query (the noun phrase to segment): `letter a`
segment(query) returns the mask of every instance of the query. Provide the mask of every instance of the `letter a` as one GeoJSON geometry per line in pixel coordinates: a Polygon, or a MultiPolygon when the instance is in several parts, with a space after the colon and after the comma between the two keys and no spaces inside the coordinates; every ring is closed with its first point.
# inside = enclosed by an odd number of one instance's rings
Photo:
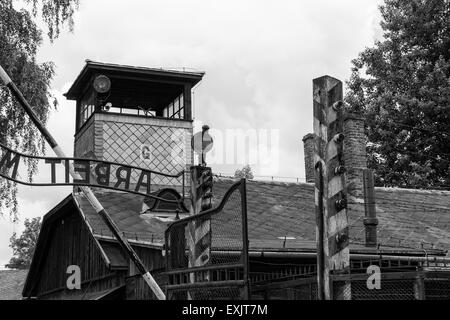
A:
{"type": "Polygon", "coordinates": [[[370,265],[367,269],[367,274],[371,274],[370,275],[367,280],[366,284],[368,289],[371,290],[375,289],[380,290],[381,288],[381,271],[379,266],[374,265],[370,265]]]}
{"type": "Polygon", "coordinates": [[[75,289],[80,290],[81,288],[81,271],[79,266],[75,265],[69,265],[67,269],[66,274],[71,274],[68,278],[66,284],[68,289],[71,290],[75,289]]]}

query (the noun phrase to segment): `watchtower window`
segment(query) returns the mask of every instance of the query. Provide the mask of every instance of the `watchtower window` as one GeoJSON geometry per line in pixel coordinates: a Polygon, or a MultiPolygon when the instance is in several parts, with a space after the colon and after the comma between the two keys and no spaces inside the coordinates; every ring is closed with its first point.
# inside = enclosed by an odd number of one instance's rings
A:
{"type": "MultiPolygon", "coordinates": [[[[105,117],[107,113],[131,116],[164,118],[172,120],[192,121],[192,113],[191,90],[203,78],[204,72],[193,72],[166,70],[159,68],[150,68],[129,66],[96,62],[87,60],[85,66],[66,94],[67,99],[77,101],[77,111],[76,132],[78,133],[88,120],[93,118],[93,114],[98,113],[100,117],[105,117]]],[[[122,119],[122,117],[117,117],[113,119],[122,119]]]]}
{"type": "Polygon", "coordinates": [[[163,117],[170,118],[180,119],[184,119],[184,98],[183,94],[181,94],[171,102],[168,106],[163,109],[163,117]]]}
{"type": "Polygon", "coordinates": [[[94,92],[90,89],[83,97],[80,101],[80,105],[79,112],[80,112],[79,117],[79,124],[80,126],[84,124],[94,112],[95,110],[95,99],[94,92]]]}
{"type": "Polygon", "coordinates": [[[94,111],[94,105],[84,105],[81,114],[82,124],[87,121],[94,111]]]}
{"type": "Polygon", "coordinates": [[[132,115],[136,115],[143,116],[152,117],[156,116],[156,112],[152,110],[146,109],[139,106],[138,105],[137,109],[133,108],[123,107],[110,107],[107,112],[114,113],[125,114],[132,115]]]}

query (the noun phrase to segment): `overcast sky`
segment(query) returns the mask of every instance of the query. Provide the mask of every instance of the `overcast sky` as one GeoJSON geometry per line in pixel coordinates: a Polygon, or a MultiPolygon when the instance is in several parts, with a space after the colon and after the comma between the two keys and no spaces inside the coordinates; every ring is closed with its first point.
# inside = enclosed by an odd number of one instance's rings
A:
{"type": "MultiPolygon", "coordinates": [[[[174,0],[148,1],[131,0],[125,1],[81,0],[80,8],[75,18],[75,29],[73,33],[65,33],[52,44],[46,41],[39,54],[39,61],[55,61],[58,72],[53,82],[53,90],[59,101],[58,110],[52,112],[48,126],[67,154],[73,155],[75,103],[62,97],[84,65],[85,58],[97,61],[150,67],[183,68],[205,71],[206,75],[194,94],[196,121],[224,133],[226,129],[263,130],[276,133],[279,139],[277,155],[279,162],[276,167],[252,166],[255,174],[288,177],[304,177],[302,136],[312,131],[312,79],[327,74],[344,81],[350,76],[351,60],[367,46],[372,46],[375,39],[381,39],[378,6],[381,0],[344,0],[276,1],[258,0],[252,1],[174,0]]],[[[8,245],[13,231],[22,231],[23,220],[29,217],[42,216],[71,192],[69,187],[19,187],[19,212],[21,221],[14,226],[7,217],[0,218],[0,269],[8,261],[12,253],[8,245]]],[[[213,171],[231,173],[242,164],[218,165],[213,165],[213,171]]],[[[48,155],[53,156],[49,147],[48,155]]],[[[215,148],[225,147],[216,144],[215,148]]]]}

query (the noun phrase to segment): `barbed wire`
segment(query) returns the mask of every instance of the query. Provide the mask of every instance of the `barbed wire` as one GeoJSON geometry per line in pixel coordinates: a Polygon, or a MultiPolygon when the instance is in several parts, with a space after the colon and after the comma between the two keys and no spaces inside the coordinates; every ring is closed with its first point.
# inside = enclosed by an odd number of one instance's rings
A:
{"type": "MultiPolygon", "coordinates": [[[[306,177],[283,176],[270,175],[252,175],[253,178],[249,179],[250,180],[255,180],[259,178],[270,178],[269,180],[275,181],[275,179],[289,179],[294,180],[297,182],[306,182],[306,177]]],[[[235,173],[227,173],[217,172],[219,173],[214,173],[214,175],[220,178],[227,178],[238,179],[241,177],[235,177],[235,173]]],[[[278,181],[283,182],[282,180],[278,180],[278,181]]],[[[288,182],[290,181],[285,181],[288,182]]]]}

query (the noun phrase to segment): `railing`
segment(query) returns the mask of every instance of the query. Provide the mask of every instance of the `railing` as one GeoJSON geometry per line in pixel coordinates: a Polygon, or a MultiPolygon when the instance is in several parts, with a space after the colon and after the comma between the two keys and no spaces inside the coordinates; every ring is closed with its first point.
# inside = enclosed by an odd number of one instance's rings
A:
{"type": "Polygon", "coordinates": [[[122,107],[112,107],[107,110],[102,110],[102,112],[123,114],[130,115],[138,115],[143,116],[152,117],[156,116],[155,111],[153,111],[142,109],[137,109],[122,107]]]}
{"type": "MultiPolygon", "coordinates": [[[[331,284],[332,299],[337,300],[345,298],[354,300],[450,300],[450,268],[443,266],[448,264],[446,257],[390,257],[389,259],[377,260],[372,259],[352,261],[351,274],[331,275],[331,284]],[[379,276],[379,286],[374,284],[372,274],[367,273],[368,263],[372,266],[381,266],[379,276]],[[346,288],[343,293],[339,288],[346,288]],[[343,286],[344,282],[348,286],[343,286]]],[[[251,295],[253,299],[317,300],[317,280],[316,267],[304,264],[289,268],[281,266],[275,267],[264,271],[250,272],[251,286],[251,295]]],[[[256,267],[252,263],[252,268],[256,267]]]]}
{"type": "Polygon", "coordinates": [[[276,300],[317,300],[317,276],[284,281],[279,281],[256,284],[251,286],[252,291],[251,294],[253,299],[276,300]]]}
{"type": "MultiPolygon", "coordinates": [[[[389,272],[380,274],[379,288],[367,285],[369,275],[365,274],[339,275],[332,275],[333,288],[338,284],[346,283],[350,282],[351,286],[345,286],[346,290],[352,290],[343,294],[349,294],[352,300],[446,300],[450,299],[450,272],[442,271],[414,271],[410,272],[389,272]]],[[[335,299],[338,294],[334,292],[335,299]]]]}
{"type": "Polygon", "coordinates": [[[208,210],[196,215],[182,219],[171,224],[166,231],[165,235],[166,241],[166,260],[168,283],[166,290],[168,299],[179,300],[194,299],[198,300],[231,299],[248,298],[248,241],[245,179],[241,179],[229,189],[218,207],[208,210]]]}

